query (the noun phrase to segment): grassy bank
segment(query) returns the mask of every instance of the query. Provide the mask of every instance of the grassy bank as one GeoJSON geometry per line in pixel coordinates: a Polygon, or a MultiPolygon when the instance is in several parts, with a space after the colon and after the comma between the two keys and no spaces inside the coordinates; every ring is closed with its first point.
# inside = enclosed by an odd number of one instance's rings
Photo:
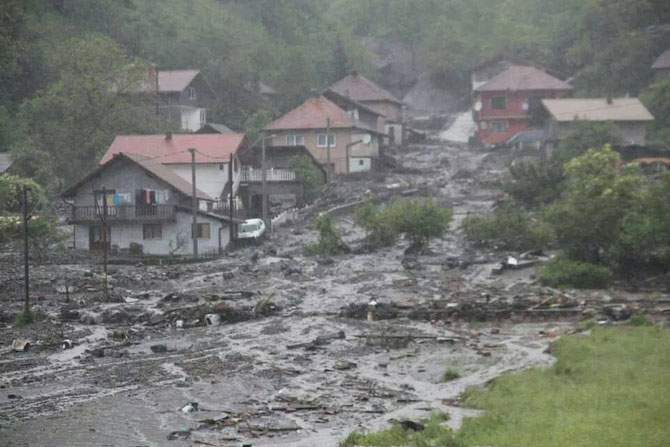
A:
{"type": "Polygon", "coordinates": [[[615,446],[638,447],[667,446],[670,441],[670,332],[655,328],[627,327],[614,329],[597,329],[589,337],[575,336],[560,339],[553,351],[558,360],[552,368],[531,370],[498,378],[485,390],[472,391],[466,398],[466,404],[486,410],[485,416],[467,421],[458,435],[466,446],[479,445],[504,446],[569,446],[608,447],[615,446]]]}
{"type": "Polygon", "coordinates": [[[438,421],[434,419],[428,423],[429,430],[417,433],[414,437],[397,426],[381,432],[365,436],[353,434],[341,445],[349,446],[358,445],[383,447],[393,445],[467,447],[478,446],[513,447],[649,447],[670,445],[670,332],[652,327],[623,327],[619,328],[596,329],[587,337],[579,335],[562,338],[552,348],[557,361],[552,368],[538,368],[499,377],[485,389],[470,390],[465,397],[465,405],[485,410],[484,416],[467,420],[461,430],[454,437],[447,431],[440,430],[438,421]]]}

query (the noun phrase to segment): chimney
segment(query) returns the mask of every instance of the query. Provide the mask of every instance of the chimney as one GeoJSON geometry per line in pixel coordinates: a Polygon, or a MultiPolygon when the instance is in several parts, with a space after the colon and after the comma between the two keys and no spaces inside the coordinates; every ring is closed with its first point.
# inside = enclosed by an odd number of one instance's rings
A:
{"type": "Polygon", "coordinates": [[[165,136],[165,140],[169,141],[172,140],[172,132],[167,132],[165,136]]]}

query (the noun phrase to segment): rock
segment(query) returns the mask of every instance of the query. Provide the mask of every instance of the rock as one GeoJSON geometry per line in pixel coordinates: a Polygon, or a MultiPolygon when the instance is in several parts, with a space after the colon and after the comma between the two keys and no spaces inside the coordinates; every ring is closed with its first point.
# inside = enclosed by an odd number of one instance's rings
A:
{"type": "Polygon", "coordinates": [[[191,434],[191,430],[189,428],[188,430],[184,430],[174,431],[169,434],[167,438],[169,440],[187,440],[190,438],[191,434]]]}
{"type": "Polygon", "coordinates": [[[627,320],[632,314],[632,312],[625,303],[620,305],[611,305],[605,306],[603,310],[608,317],[615,321],[620,321],[627,320]]]}
{"type": "Polygon", "coordinates": [[[158,344],[150,346],[151,351],[155,353],[165,353],[169,350],[168,349],[166,344],[158,344]]]}
{"type": "Polygon", "coordinates": [[[357,367],[357,364],[354,362],[341,359],[335,363],[334,368],[337,370],[348,370],[353,369],[357,367]]]}
{"type": "Polygon", "coordinates": [[[90,351],[90,355],[93,357],[98,358],[102,358],[105,356],[105,352],[104,348],[95,348],[90,351]]]}
{"type": "Polygon", "coordinates": [[[234,274],[232,272],[228,271],[224,272],[223,272],[222,276],[224,280],[231,280],[234,278],[234,274]]]}

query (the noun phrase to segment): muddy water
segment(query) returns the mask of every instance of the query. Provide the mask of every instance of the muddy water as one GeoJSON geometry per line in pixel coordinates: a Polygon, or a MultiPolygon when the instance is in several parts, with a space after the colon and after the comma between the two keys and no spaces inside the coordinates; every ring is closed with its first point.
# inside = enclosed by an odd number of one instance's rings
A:
{"type": "MultiPolygon", "coordinates": [[[[351,304],[366,304],[372,299],[387,305],[417,306],[425,303],[479,300],[492,282],[489,273],[498,258],[472,250],[457,231],[431,245],[431,252],[420,257],[417,268],[406,269],[402,264],[406,243],[372,253],[333,257],[330,263],[301,255],[303,246],[316,238],[304,221],[278,231],[261,251],[249,247],[219,260],[190,266],[118,267],[111,282],[120,295],[131,298],[118,303],[95,303],[83,291],[72,299],[81,301],[79,309],[95,318],[116,311],[152,316],[134,323],[62,324],[63,337],[75,334],[75,349],[46,348],[40,352],[1,354],[2,386],[0,397],[0,445],[127,446],[193,445],[198,441],[223,446],[334,446],[352,430],[384,428],[390,418],[425,418],[433,411],[448,411],[452,428],[477,412],[454,405],[454,399],[468,386],[479,385],[507,371],[551,363],[552,358],[543,352],[550,340],[544,333],[558,334],[569,329],[569,323],[469,324],[437,319],[397,319],[369,322],[342,316],[342,310],[351,304]],[[211,327],[176,328],[172,314],[190,306],[225,306],[229,308],[252,308],[267,298],[279,309],[272,315],[211,327]],[[441,375],[449,367],[461,373],[457,380],[441,384],[441,375]],[[190,430],[189,439],[167,441],[170,432],[190,430]],[[232,298],[216,297],[239,289],[259,294],[232,298]],[[200,411],[186,414],[178,410],[190,402],[198,402],[200,411]],[[227,422],[203,427],[203,420],[225,417],[227,422]],[[172,291],[183,297],[167,305],[163,297],[172,291]],[[94,357],[90,351],[97,347],[106,347],[104,357],[94,357]],[[129,335],[124,342],[109,337],[118,331],[129,335]],[[152,345],[166,345],[167,352],[152,352],[152,345]],[[329,340],[322,344],[309,344],[320,336],[329,340]],[[477,260],[458,266],[458,261],[467,258],[477,260]]],[[[505,156],[472,151],[464,147],[434,143],[398,155],[403,169],[374,179],[337,183],[333,193],[345,202],[359,199],[366,193],[385,197],[390,192],[411,190],[454,208],[456,222],[469,213],[488,209],[497,193],[496,182],[506,163],[505,156]]],[[[337,221],[346,241],[355,246],[363,236],[348,216],[340,216],[337,221]]],[[[47,292],[41,307],[57,321],[63,297],[47,292]]],[[[36,273],[47,278],[85,270],[89,266],[50,266],[36,273]]]]}

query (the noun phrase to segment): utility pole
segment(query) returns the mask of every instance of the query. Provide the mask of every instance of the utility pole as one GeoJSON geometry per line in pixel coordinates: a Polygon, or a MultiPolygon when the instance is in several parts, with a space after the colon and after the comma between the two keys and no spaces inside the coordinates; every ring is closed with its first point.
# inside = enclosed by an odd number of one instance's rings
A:
{"type": "Polygon", "coordinates": [[[193,254],[194,258],[198,256],[198,246],[197,221],[198,201],[196,193],[196,175],[195,156],[196,148],[189,148],[188,150],[191,154],[192,178],[192,232],[193,254]]]}
{"type": "Polygon", "coordinates": [[[331,159],[330,140],[329,135],[330,137],[330,128],[331,122],[330,118],[327,118],[326,138],[327,156],[327,167],[326,171],[327,177],[327,184],[330,184],[331,180],[331,159]]]}
{"type": "Polygon", "coordinates": [[[156,89],[155,94],[156,92],[156,97],[155,101],[156,101],[155,111],[156,115],[159,115],[159,110],[160,96],[159,91],[160,93],[159,84],[159,77],[158,68],[156,64],[152,64],[154,72],[155,77],[156,89]]]}
{"type": "Polygon", "coordinates": [[[106,298],[108,295],[108,258],[107,235],[107,217],[108,213],[107,206],[107,196],[106,189],[103,185],[102,192],[103,207],[102,228],[103,258],[103,291],[106,298]]]}
{"type": "Polygon", "coordinates": [[[234,228],[233,221],[234,215],[233,211],[234,205],[233,182],[233,154],[231,154],[228,165],[228,171],[229,197],[229,220],[230,218],[229,227],[229,243],[232,243],[234,239],[234,228]]]}
{"type": "Polygon", "coordinates": [[[27,316],[30,310],[29,303],[29,255],[28,232],[28,205],[27,192],[31,189],[23,185],[23,199],[24,205],[23,216],[24,238],[24,272],[25,294],[24,314],[27,316]]]}
{"type": "Polygon", "coordinates": [[[263,131],[261,134],[262,160],[262,220],[267,227],[267,178],[266,155],[266,137],[263,131]]]}

